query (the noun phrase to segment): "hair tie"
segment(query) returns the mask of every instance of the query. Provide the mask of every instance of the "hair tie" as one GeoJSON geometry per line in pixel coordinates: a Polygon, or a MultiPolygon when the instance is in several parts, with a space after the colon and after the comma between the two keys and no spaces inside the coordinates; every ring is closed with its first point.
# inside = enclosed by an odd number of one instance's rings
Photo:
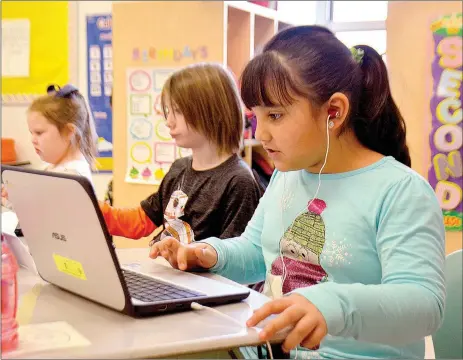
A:
{"type": "Polygon", "coordinates": [[[350,49],[352,55],[354,59],[358,64],[362,64],[364,55],[364,50],[360,48],[352,47],[350,49]]]}
{"type": "Polygon", "coordinates": [[[53,95],[55,94],[61,89],[59,85],[52,84],[47,87],[47,94],[49,95],[53,95]]]}
{"type": "Polygon", "coordinates": [[[63,98],[67,98],[68,97],[72,94],[77,93],[79,90],[74,86],[70,84],[65,85],[62,89],[59,85],[52,84],[47,87],[47,94],[50,95],[57,97],[63,98]]]}

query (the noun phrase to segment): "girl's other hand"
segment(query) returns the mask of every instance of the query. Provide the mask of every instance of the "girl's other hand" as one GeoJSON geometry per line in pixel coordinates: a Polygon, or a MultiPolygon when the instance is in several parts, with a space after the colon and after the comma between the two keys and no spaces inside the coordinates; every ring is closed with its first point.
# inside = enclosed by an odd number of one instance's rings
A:
{"type": "Polygon", "coordinates": [[[288,327],[292,327],[283,344],[283,351],[288,352],[299,345],[309,349],[317,349],[323,339],[327,334],[327,325],[324,317],[314,305],[302,295],[295,293],[280,299],[269,302],[259,309],[255,311],[253,315],[247,322],[247,327],[253,327],[271,315],[276,314],[280,314],[265,326],[259,335],[260,339],[264,341],[268,341],[279,331],[288,327]]]}

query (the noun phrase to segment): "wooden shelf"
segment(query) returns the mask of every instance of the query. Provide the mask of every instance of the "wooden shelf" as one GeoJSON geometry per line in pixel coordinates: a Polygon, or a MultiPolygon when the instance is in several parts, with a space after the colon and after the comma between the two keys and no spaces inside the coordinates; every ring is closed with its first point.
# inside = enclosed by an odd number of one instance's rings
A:
{"type": "Polygon", "coordinates": [[[251,33],[251,15],[249,12],[245,12],[232,7],[228,8],[228,20],[227,27],[228,25],[227,38],[227,64],[237,77],[239,78],[245,66],[251,57],[251,41],[250,37],[251,33]]]}
{"type": "Polygon", "coordinates": [[[262,17],[266,17],[269,19],[277,19],[277,11],[246,1],[224,1],[224,4],[229,8],[233,8],[245,12],[252,14],[258,15],[262,17]]]}
{"type": "Polygon", "coordinates": [[[224,38],[224,52],[225,64],[234,72],[235,76],[239,79],[244,68],[248,61],[261,52],[265,44],[279,31],[293,25],[289,20],[284,18],[275,10],[267,8],[245,1],[224,1],[224,16],[226,27],[224,38]]]}
{"type": "Polygon", "coordinates": [[[261,53],[264,46],[272,37],[275,33],[275,20],[264,17],[259,15],[255,15],[254,30],[254,55],[257,55],[261,53]]]}

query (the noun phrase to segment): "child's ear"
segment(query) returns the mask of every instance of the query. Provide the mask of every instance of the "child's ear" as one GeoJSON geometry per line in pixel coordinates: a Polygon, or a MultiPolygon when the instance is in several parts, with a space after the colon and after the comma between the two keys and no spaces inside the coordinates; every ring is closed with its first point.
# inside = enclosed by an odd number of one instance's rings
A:
{"type": "Polygon", "coordinates": [[[336,109],[338,113],[338,118],[337,122],[342,123],[345,119],[346,118],[349,111],[350,105],[349,100],[345,94],[341,93],[337,93],[333,94],[327,103],[329,108],[336,109]]]}
{"type": "Polygon", "coordinates": [[[67,125],[66,123],[65,131],[64,135],[70,140],[72,140],[76,132],[77,127],[73,124],[68,123],[67,125]]]}

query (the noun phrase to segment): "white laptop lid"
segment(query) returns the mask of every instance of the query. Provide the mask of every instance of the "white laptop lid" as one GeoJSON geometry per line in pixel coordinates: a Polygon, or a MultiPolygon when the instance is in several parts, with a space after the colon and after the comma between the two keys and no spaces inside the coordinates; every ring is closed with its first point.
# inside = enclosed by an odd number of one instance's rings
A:
{"type": "Polygon", "coordinates": [[[43,279],[65,289],[120,311],[131,305],[130,298],[121,283],[122,275],[115,252],[101,214],[97,209],[98,205],[95,196],[88,196],[94,191],[87,179],[70,175],[39,172],[21,171],[3,166],[2,177],[8,188],[9,197],[20,220],[20,224],[39,273],[43,279]],[[59,194],[62,196],[50,196],[50,194],[59,194]]]}

